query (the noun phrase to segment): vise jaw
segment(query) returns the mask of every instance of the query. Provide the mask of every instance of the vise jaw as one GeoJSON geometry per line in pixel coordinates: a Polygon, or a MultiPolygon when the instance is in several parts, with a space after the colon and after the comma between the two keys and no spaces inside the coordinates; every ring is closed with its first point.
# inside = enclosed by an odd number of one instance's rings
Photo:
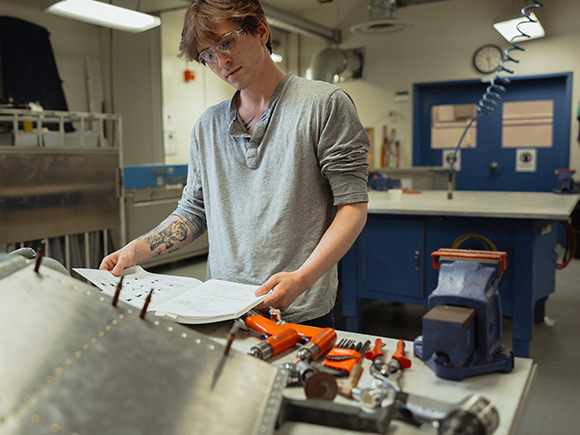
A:
{"type": "Polygon", "coordinates": [[[438,377],[455,380],[460,380],[466,377],[497,371],[511,372],[513,368],[513,352],[504,350],[501,337],[502,319],[500,296],[498,290],[498,284],[502,274],[506,267],[506,253],[495,251],[481,251],[454,249],[440,249],[432,254],[434,268],[440,269],[437,287],[428,298],[429,311],[422,319],[423,334],[414,341],[414,353],[432,369],[438,377]]]}

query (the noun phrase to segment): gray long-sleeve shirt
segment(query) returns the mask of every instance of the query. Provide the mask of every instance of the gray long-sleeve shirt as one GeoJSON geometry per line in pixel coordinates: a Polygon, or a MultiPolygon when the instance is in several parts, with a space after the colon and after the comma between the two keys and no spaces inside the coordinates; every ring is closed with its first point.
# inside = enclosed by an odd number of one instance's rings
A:
{"type": "MultiPolygon", "coordinates": [[[[367,188],[368,167],[366,154],[369,148],[368,137],[360,122],[353,102],[343,90],[329,84],[307,80],[287,74],[272,95],[267,110],[255,127],[253,137],[247,132],[238,116],[235,97],[210,108],[199,118],[192,131],[188,180],[175,213],[186,222],[196,237],[208,229],[209,247],[207,277],[260,285],[276,272],[297,270],[311,254],[334,217],[337,205],[368,201],[367,188]]],[[[338,285],[337,270],[335,265],[309,289],[298,297],[283,315],[284,320],[295,322],[309,320],[327,314],[334,305],[338,285]]]]}

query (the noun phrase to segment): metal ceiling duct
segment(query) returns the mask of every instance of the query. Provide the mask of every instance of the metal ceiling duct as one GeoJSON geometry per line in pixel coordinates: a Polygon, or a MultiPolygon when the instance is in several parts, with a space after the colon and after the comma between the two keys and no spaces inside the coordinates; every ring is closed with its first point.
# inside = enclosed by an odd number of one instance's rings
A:
{"type": "Polygon", "coordinates": [[[328,47],[317,53],[312,59],[310,65],[311,79],[325,81],[330,83],[334,83],[353,80],[362,77],[364,64],[364,49],[353,49],[345,50],[334,47],[328,47]]]}

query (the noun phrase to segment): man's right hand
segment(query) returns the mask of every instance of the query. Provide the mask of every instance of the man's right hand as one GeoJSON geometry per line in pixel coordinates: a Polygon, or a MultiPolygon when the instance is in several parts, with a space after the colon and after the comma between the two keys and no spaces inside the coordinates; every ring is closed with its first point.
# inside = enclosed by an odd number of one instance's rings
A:
{"type": "Polygon", "coordinates": [[[137,265],[135,249],[131,243],[124,247],[110,254],[103,259],[98,269],[110,271],[113,275],[118,276],[122,273],[124,269],[137,265]]]}
{"type": "Polygon", "coordinates": [[[122,248],[105,257],[101,263],[99,269],[111,271],[112,275],[119,276],[125,269],[136,265],[140,262],[154,257],[171,253],[193,241],[193,234],[185,222],[179,216],[171,215],[150,232],[134,240],[122,248]]]}

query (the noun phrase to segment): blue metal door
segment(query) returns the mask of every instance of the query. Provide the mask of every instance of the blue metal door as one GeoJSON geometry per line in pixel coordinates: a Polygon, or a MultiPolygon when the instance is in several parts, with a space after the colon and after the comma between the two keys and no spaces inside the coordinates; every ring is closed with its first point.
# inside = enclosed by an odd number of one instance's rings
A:
{"type": "MultiPolygon", "coordinates": [[[[572,72],[539,76],[521,77],[511,77],[510,82],[495,111],[479,119],[476,126],[476,146],[472,148],[461,148],[460,153],[460,170],[456,172],[456,186],[458,190],[529,191],[551,191],[557,184],[556,169],[568,167],[569,161],[572,72]],[[553,103],[551,139],[551,147],[529,147],[530,153],[535,160],[533,170],[521,171],[516,160],[526,156],[526,147],[519,149],[502,146],[502,129],[504,125],[504,104],[525,101],[549,101],[553,103]]],[[[484,93],[487,84],[475,80],[470,81],[418,84],[414,85],[414,129],[413,162],[414,166],[443,166],[442,149],[433,149],[431,142],[432,108],[439,105],[476,104],[484,93]]]]}

